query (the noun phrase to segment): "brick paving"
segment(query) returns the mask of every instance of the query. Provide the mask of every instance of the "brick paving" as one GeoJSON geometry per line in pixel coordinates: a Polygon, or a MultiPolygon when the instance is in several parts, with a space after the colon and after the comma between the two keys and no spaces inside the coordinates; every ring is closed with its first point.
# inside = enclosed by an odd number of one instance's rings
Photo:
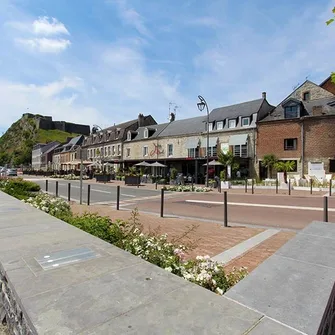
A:
{"type": "MultiPolygon", "coordinates": [[[[189,253],[190,258],[198,255],[205,255],[214,256],[265,230],[262,229],[251,228],[243,227],[231,227],[225,228],[221,225],[216,223],[200,221],[193,219],[192,220],[167,217],[161,218],[155,215],[140,213],[139,219],[143,226],[145,232],[159,228],[160,228],[160,233],[167,233],[171,238],[182,235],[192,224],[199,225],[197,229],[188,236],[193,241],[198,241],[195,249],[189,253]]],[[[88,207],[87,205],[72,204],[71,206],[74,213],[82,213],[86,211],[99,213],[99,215],[108,216],[113,220],[118,219],[127,220],[130,216],[130,211],[117,211],[110,206],[104,205],[93,205],[88,207]]]]}
{"type": "Polygon", "coordinates": [[[295,232],[281,231],[280,232],[268,239],[263,242],[257,246],[251,249],[244,254],[228,263],[226,267],[227,271],[231,271],[233,267],[239,268],[243,266],[248,268],[249,273],[256,268],[256,267],[273,254],[295,235],[295,232]]]}
{"type": "Polygon", "coordinates": [[[8,328],[0,323],[0,335],[9,335],[9,333],[8,328]]]}

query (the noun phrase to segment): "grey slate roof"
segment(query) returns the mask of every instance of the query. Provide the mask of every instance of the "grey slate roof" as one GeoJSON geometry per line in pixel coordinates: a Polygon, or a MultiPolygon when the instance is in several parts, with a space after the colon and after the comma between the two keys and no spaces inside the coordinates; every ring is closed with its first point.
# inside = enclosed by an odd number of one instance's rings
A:
{"type": "Polygon", "coordinates": [[[46,145],[47,146],[43,148],[42,151],[45,154],[47,154],[55,149],[59,146],[60,146],[60,143],[56,141],[55,142],[51,142],[46,145]]]}
{"type": "Polygon", "coordinates": [[[144,131],[147,127],[148,131],[152,130],[155,132],[147,138],[150,139],[159,137],[176,136],[183,135],[198,134],[205,131],[207,116],[199,116],[199,117],[177,120],[167,123],[159,124],[145,127],[141,127],[137,129],[137,136],[132,140],[134,141],[146,139],[144,137],[144,131]]]}
{"type": "MultiPolygon", "coordinates": [[[[316,107],[321,106],[323,114],[326,115],[335,115],[335,97],[331,97],[329,98],[325,98],[313,100],[308,102],[306,101],[298,101],[301,105],[302,109],[300,116],[303,117],[312,117],[313,115],[313,108],[316,107]]],[[[283,104],[279,104],[272,112],[261,121],[268,121],[281,120],[285,119],[284,114],[284,109],[282,105],[283,104]]],[[[285,102],[289,101],[291,99],[287,99],[285,102]]]]}
{"type": "Polygon", "coordinates": [[[210,112],[209,119],[210,122],[217,121],[221,121],[227,119],[231,119],[236,118],[240,116],[243,117],[250,116],[255,113],[257,113],[260,109],[263,103],[264,99],[262,98],[260,99],[254,100],[241,103],[229,106],[222,107],[214,109],[210,112]]]}

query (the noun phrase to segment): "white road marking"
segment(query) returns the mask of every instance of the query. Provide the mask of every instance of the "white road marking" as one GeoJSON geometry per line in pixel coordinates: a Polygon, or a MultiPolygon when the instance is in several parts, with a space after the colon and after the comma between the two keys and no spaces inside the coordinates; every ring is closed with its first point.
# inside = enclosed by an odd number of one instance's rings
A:
{"type": "Polygon", "coordinates": [[[123,194],[121,192],[121,196],[130,197],[134,198],[137,196],[133,195],[123,194]]]}
{"type": "MultiPolygon", "coordinates": [[[[304,210],[317,211],[323,211],[323,208],[319,207],[314,207],[294,206],[281,205],[261,204],[241,203],[228,202],[228,205],[236,206],[253,207],[275,208],[288,209],[304,210]]],[[[212,201],[192,200],[185,200],[185,202],[196,203],[213,204],[222,205],[225,203],[221,202],[212,201]]],[[[335,212],[335,209],[332,208],[328,208],[328,211],[335,212]]]]}

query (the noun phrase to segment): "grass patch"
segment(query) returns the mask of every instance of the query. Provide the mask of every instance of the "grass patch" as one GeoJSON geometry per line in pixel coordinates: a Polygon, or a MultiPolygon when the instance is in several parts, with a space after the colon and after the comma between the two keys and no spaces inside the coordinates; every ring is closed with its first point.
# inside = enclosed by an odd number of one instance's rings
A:
{"type": "Polygon", "coordinates": [[[57,129],[50,130],[38,129],[37,137],[36,141],[39,143],[46,143],[54,141],[62,142],[60,143],[66,142],[68,137],[74,137],[78,136],[78,134],[65,132],[57,129]]]}

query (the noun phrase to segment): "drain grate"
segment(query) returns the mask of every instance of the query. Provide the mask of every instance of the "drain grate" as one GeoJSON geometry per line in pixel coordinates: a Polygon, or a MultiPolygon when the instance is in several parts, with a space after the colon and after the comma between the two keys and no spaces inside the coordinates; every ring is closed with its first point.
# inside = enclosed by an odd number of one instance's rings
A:
{"type": "Polygon", "coordinates": [[[98,254],[94,251],[89,248],[83,247],[81,248],[73,249],[56,252],[43,255],[35,258],[39,265],[45,270],[53,269],[56,268],[87,260],[96,258],[100,256],[100,254],[98,254]]]}

